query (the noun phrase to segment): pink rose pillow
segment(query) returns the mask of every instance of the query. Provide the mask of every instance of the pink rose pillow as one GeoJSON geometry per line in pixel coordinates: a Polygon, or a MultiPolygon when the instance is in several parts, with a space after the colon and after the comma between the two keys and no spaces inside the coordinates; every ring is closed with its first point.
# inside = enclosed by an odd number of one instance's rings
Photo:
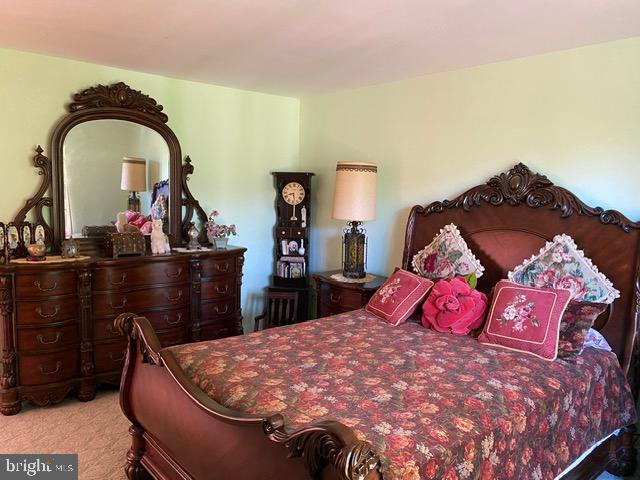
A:
{"type": "Polygon", "coordinates": [[[481,326],[488,303],[486,295],[470,287],[466,280],[462,277],[456,277],[449,281],[441,280],[436,283],[423,306],[422,322],[425,327],[444,333],[450,333],[456,335],[468,335],[470,331],[481,326]]]}
{"type": "Polygon", "coordinates": [[[416,309],[418,305],[424,298],[433,285],[432,281],[398,268],[374,294],[366,305],[365,310],[388,322],[396,326],[405,321],[416,309]]]}
{"type": "Polygon", "coordinates": [[[496,285],[491,306],[486,324],[478,340],[482,343],[498,346],[512,350],[530,354],[546,360],[555,360],[558,353],[558,348],[561,319],[571,298],[571,291],[558,289],[545,289],[523,286],[503,280],[496,285]]]}

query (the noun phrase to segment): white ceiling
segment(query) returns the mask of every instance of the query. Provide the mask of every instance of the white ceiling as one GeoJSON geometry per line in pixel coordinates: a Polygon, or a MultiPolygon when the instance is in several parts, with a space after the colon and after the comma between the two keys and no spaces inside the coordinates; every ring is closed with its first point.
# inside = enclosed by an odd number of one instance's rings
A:
{"type": "Polygon", "coordinates": [[[0,0],[0,47],[30,51],[215,84],[295,96],[308,93],[355,87],[640,35],[640,0],[123,0],[0,0]]]}

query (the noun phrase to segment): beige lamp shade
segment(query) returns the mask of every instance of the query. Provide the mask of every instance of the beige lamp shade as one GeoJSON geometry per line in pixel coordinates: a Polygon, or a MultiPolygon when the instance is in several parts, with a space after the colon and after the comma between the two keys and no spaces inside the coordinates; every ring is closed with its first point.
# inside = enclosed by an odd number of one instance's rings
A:
{"type": "Polygon", "coordinates": [[[123,157],[121,183],[121,190],[136,192],[142,192],[147,191],[146,172],[146,161],[144,158],[130,157],[123,157]]]}
{"type": "Polygon", "coordinates": [[[375,206],[376,186],[377,166],[373,163],[341,161],[337,163],[332,219],[362,222],[375,220],[375,206]]]}

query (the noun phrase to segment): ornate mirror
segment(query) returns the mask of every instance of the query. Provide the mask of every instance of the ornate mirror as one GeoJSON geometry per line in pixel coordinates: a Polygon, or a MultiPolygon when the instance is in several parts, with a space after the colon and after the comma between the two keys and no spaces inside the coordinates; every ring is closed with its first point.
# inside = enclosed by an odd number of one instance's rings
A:
{"type": "MultiPolygon", "coordinates": [[[[35,221],[44,231],[44,236],[54,251],[58,252],[63,239],[72,237],[79,240],[83,252],[99,255],[106,235],[116,229],[115,224],[119,213],[125,212],[127,221],[149,235],[151,227],[151,216],[164,218],[164,231],[174,246],[181,245],[195,213],[201,223],[207,220],[205,213],[190,193],[187,184],[188,176],[194,172],[189,158],[182,164],[180,145],[174,133],[167,125],[168,117],[154,99],[120,82],[112,85],[98,85],[73,95],[73,101],[66,106],[68,113],[54,127],[50,142],[51,160],[44,156],[39,146],[33,163],[44,177],[42,184],[36,195],[26,203],[13,222],[18,225],[25,220],[29,211],[34,210],[35,221]],[[43,207],[51,207],[51,220],[43,212],[43,207]]],[[[201,231],[201,241],[206,241],[205,231],[201,231]]]]}

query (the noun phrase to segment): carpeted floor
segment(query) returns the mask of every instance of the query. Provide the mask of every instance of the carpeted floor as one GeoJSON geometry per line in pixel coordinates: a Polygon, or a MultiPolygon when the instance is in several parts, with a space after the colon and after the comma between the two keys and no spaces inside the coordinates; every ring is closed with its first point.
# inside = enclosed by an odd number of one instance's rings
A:
{"type": "Polygon", "coordinates": [[[69,398],[59,405],[47,408],[35,408],[25,404],[21,413],[11,417],[0,416],[0,452],[5,453],[79,453],[79,480],[126,480],[123,468],[126,453],[130,445],[128,430],[130,424],[120,410],[117,391],[98,391],[96,399],[90,402],[82,403],[73,398],[69,398]]]}
{"type": "MultiPolygon", "coordinates": [[[[117,391],[99,391],[95,400],[84,404],[71,397],[61,404],[48,408],[34,408],[26,404],[19,415],[8,417],[0,416],[0,452],[5,453],[79,453],[79,480],[126,480],[123,469],[125,456],[130,444],[130,438],[128,433],[129,423],[120,410],[117,391]]],[[[604,473],[597,480],[614,480],[619,478],[604,473]]]]}

